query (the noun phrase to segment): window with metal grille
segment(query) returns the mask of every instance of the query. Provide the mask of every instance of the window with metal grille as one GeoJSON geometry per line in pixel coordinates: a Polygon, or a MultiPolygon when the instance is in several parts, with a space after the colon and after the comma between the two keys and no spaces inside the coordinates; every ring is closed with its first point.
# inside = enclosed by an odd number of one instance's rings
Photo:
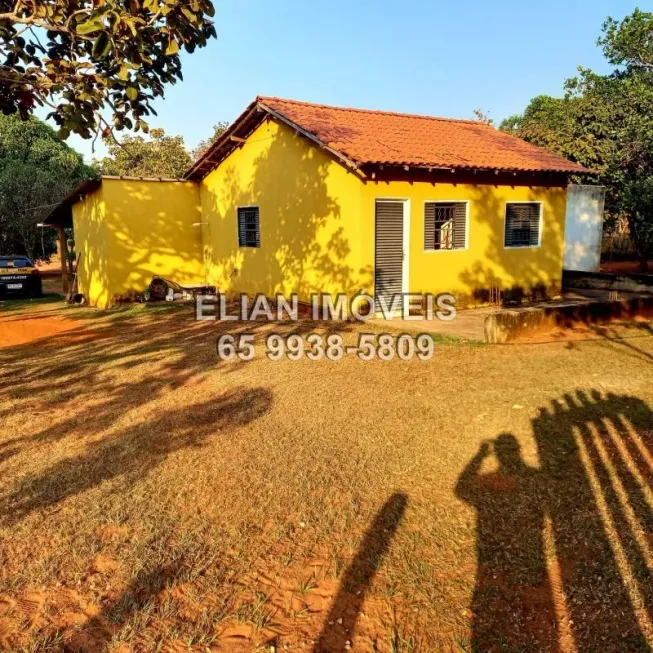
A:
{"type": "Polygon", "coordinates": [[[542,208],[540,203],[531,202],[533,203],[508,203],[506,207],[505,230],[505,237],[504,244],[506,248],[515,247],[534,247],[539,246],[542,208]]]}
{"type": "Polygon", "coordinates": [[[462,249],[466,248],[467,210],[467,202],[426,202],[425,208],[424,250],[443,250],[462,249]]]}
{"type": "Polygon", "coordinates": [[[259,207],[242,207],[238,209],[238,229],[239,247],[249,247],[260,248],[260,230],[259,207]]]}

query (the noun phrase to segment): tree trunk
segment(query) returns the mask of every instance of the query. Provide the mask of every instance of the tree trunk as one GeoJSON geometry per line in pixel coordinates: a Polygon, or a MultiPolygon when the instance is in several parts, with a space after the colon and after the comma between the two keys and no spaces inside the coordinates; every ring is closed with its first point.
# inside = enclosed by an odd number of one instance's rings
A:
{"type": "MultiPolygon", "coordinates": [[[[26,230],[21,229],[19,233],[20,233],[20,237],[25,254],[30,260],[34,261],[35,242],[30,233],[26,230]]],[[[16,251],[15,254],[19,254],[16,251]]]]}
{"type": "Polygon", "coordinates": [[[68,274],[66,266],[67,249],[66,240],[66,235],[63,227],[58,227],[59,235],[59,249],[61,260],[61,267],[63,287],[63,291],[66,296],[69,292],[69,285],[68,274]]]}
{"type": "Polygon", "coordinates": [[[639,262],[640,272],[644,273],[648,273],[648,265],[649,253],[645,239],[640,235],[637,222],[634,216],[629,216],[628,222],[630,233],[636,248],[639,262]]]}

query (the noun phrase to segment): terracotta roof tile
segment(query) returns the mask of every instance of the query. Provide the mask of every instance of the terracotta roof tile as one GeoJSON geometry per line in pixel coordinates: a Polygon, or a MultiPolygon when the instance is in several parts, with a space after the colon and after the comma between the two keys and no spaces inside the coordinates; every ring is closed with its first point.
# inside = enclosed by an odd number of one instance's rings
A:
{"type": "Polygon", "coordinates": [[[259,97],[258,102],[310,133],[327,146],[345,156],[358,165],[372,164],[401,165],[416,167],[489,169],[497,170],[578,173],[589,172],[585,168],[478,121],[450,119],[406,114],[328,106],[270,97],[259,97]]]}

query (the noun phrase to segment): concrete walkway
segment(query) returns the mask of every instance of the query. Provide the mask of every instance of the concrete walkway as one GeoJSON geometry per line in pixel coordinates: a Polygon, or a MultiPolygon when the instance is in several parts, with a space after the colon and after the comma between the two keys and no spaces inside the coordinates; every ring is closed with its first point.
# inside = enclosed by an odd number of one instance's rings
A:
{"type": "Polygon", "coordinates": [[[433,320],[405,320],[401,318],[396,318],[385,320],[380,317],[369,321],[379,328],[386,326],[391,329],[409,332],[432,333],[447,337],[451,337],[481,342],[485,342],[485,320],[487,316],[497,311],[496,306],[487,308],[471,309],[458,311],[455,319],[451,321],[433,320]]]}

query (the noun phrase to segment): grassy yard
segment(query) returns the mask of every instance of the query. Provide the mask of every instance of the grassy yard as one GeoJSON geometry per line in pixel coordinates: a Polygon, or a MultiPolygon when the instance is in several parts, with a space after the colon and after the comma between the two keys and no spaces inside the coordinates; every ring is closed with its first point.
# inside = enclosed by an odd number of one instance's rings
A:
{"type": "MultiPolygon", "coordinates": [[[[597,332],[597,340],[502,346],[439,345],[432,361],[363,362],[350,355],[341,361],[269,361],[261,352],[265,333],[315,330],[315,325],[255,325],[259,350],[253,362],[217,363],[216,335],[251,330],[251,325],[196,323],[188,310],[136,308],[108,313],[34,301],[0,314],[0,436],[0,649],[10,651],[354,651],[395,653],[417,651],[557,651],[572,652],[649,651],[653,641],[653,339],[649,325],[597,332]]],[[[348,324],[347,339],[366,328],[348,324]]]]}

